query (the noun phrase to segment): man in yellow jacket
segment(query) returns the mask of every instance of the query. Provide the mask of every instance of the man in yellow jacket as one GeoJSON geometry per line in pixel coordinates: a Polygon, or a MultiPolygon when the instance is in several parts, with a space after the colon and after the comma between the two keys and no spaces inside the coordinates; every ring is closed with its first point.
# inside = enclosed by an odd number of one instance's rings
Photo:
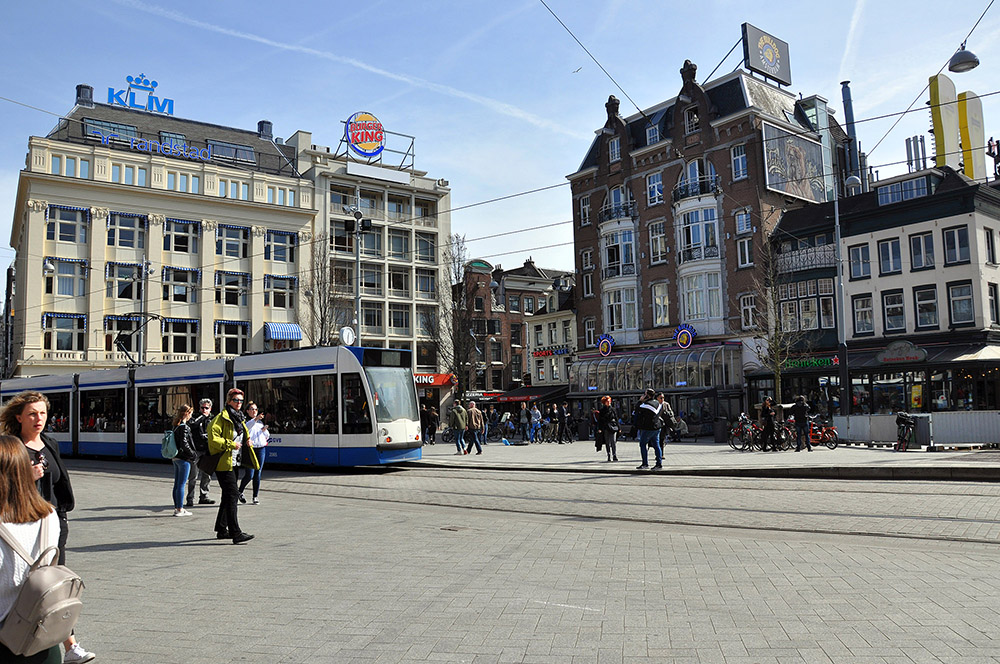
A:
{"type": "Polygon", "coordinates": [[[243,391],[234,388],[229,390],[226,397],[226,405],[210,424],[208,430],[209,455],[218,460],[215,466],[215,473],[222,492],[215,528],[218,539],[232,539],[234,544],[241,544],[254,538],[254,536],[241,530],[237,519],[238,495],[237,468],[248,467],[259,469],[259,464],[249,442],[249,432],[245,423],[245,416],[241,409],[245,399],[243,391]]]}

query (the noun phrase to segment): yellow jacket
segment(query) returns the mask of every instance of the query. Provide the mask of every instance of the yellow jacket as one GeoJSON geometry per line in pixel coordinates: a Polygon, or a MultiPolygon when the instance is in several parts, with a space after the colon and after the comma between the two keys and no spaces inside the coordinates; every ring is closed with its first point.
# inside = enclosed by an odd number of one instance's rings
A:
{"type": "MultiPolygon", "coordinates": [[[[208,431],[208,445],[210,454],[222,454],[216,467],[216,471],[233,471],[233,457],[232,452],[236,449],[234,444],[235,426],[227,410],[223,409],[210,423],[208,431]]],[[[242,454],[242,465],[247,466],[248,460],[254,469],[259,469],[259,463],[249,442],[250,438],[246,424],[242,422],[243,440],[241,444],[242,454]]]]}

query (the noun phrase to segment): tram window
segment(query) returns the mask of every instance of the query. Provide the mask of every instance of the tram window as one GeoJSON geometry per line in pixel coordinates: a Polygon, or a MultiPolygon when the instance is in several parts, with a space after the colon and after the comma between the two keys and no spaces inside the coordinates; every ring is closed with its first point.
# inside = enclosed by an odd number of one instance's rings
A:
{"type": "Polygon", "coordinates": [[[70,395],[66,392],[50,393],[45,395],[50,403],[50,409],[47,416],[47,421],[46,428],[48,432],[52,432],[61,433],[70,431],[69,412],[70,414],[70,395]]]}
{"type": "Polygon", "coordinates": [[[112,390],[89,390],[80,392],[80,432],[121,432],[125,430],[125,422],[124,411],[125,397],[124,390],[110,389],[112,390]]]}
{"type": "Polygon", "coordinates": [[[310,376],[294,376],[278,378],[264,378],[238,382],[237,386],[245,392],[245,406],[252,400],[258,407],[258,412],[264,414],[264,422],[271,434],[308,434],[312,433],[310,411],[310,376]]]}
{"type": "Polygon", "coordinates": [[[172,428],[172,421],[178,407],[184,404],[190,405],[198,414],[198,402],[203,398],[213,399],[213,409],[217,400],[218,386],[213,383],[193,384],[139,388],[137,395],[138,433],[161,433],[172,428]]]}
{"type": "Polygon", "coordinates": [[[343,415],[342,428],[343,434],[359,434],[372,433],[372,426],[370,410],[360,374],[354,373],[342,374],[343,415]]]}
{"type": "Polygon", "coordinates": [[[315,434],[336,434],[338,430],[337,382],[335,373],[313,376],[313,390],[314,406],[313,410],[314,430],[315,434]]]}

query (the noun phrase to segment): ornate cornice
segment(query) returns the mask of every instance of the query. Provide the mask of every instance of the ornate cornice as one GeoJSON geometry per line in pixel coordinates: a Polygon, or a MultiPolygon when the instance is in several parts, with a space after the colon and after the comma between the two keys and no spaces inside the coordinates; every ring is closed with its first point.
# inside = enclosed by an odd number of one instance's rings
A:
{"type": "Polygon", "coordinates": [[[30,199],[26,202],[31,211],[38,212],[42,212],[46,210],[48,206],[48,202],[44,200],[34,199],[30,199]]]}

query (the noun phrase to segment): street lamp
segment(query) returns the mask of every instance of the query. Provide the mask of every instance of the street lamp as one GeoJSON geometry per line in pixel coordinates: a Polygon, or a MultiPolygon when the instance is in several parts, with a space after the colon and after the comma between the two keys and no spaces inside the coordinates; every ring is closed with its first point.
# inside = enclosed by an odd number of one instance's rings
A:
{"type": "MultiPolygon", "coordinates": [[[[834,192],[835,250],[837,277],[837,303],[839,319],[838,324],[838,350],[840,397],[840,414],[849,417],[851,392],[846,335],[847,314],[845,304],[844,281],[844,270],[841,245],[841,230],[839,206],[839,189],[835,185],[834,192]]],[[[845,183],[849,193],[862,185],[860,178],[852,174],[845,183]]]]}
{"type": "Polygon", "coordinates": [[[356,206],[342,206],[343,212],[353,216],[353,220],[348,220],[345,224],[346,232],[355,234],[355,256],[356,266],[355,275],[356,279],[355,290],[355,315],[354,322],[357,341],[361,339],[361,284],[360,243],[363,232],[371,229],[371,219],[363,219],[363,212],[356,206]]]}
{"type": "Polygon", "coordinates": [[[949,62],[948,67],[949,71],[956,73],[966,72],[979,66],[980,62],[977,56],[970,51],[966,50],[966,43],[964,40],[959,49],[954,53],[949,62]]]}

